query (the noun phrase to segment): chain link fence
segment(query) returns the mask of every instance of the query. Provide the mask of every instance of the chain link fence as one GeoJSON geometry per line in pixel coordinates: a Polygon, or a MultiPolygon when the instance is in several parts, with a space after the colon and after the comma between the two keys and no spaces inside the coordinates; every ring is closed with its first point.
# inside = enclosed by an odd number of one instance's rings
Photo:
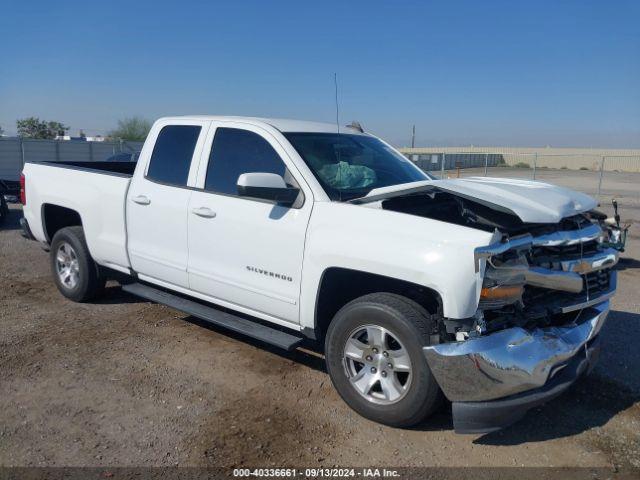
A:
{"type": "Polygon", "coordinates": [[[449,147],[443,151],[419,151],[427,149],[400,149],[406,156],[422,169],[442,178],[452,178],[476,176],[484,176],[525,179],[543,181],[581,191],[593,196],[603,203],[622,197],[629,199],[636,205],[640,205],[640,152],[626,151],[619,153],[615,151],[563,153],[541,151],[518,152],[513,150],[484,152],[457,151],[449,147]]]}

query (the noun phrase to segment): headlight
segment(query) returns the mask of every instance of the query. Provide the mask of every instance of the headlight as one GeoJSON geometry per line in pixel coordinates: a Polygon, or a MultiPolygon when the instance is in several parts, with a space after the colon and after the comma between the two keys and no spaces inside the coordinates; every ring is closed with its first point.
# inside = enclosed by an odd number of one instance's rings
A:
{"type": "Polygon", "coordinates": [[[507,261],[501,261],[493,257],[488,259],[486,265],[486,269],[481,291],[479,309],[493,309],[500,308],[504,306],[522,302],[522,297],[526,280],[525,274],[528,269],[528,265],[526,260],[522,255],[507,261]]]}

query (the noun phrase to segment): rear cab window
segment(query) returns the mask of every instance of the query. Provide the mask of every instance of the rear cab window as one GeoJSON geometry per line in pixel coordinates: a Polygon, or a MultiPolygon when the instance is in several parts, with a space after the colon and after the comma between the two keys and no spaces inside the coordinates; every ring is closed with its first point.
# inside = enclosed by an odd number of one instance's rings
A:
{"type": "Polygon", "coordinates": [[[201,131],[202,126],[186,125],[167,125],[162,128],[157,137],[145,177],[149,180],[173,186],[186,187],[194,151],[201,131]]]}

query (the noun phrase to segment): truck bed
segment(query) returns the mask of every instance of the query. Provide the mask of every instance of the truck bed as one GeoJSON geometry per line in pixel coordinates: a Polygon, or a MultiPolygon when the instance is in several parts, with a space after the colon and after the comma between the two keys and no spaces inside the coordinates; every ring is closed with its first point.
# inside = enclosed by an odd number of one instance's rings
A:
{"type": "Polygon", "coordinates": [[[60,162],[26,162],[24,168],[27,204],[23,211],[34,236],[38,241],[48,243],[51,239],[46,225],[57,222],[55,217],[60,215],[59,207],[75,212],[80,216],[85,233],[86,241],[92,256],[97,263],[121,271],[128,271],[129,263],[126,251],[125,200],[133,172],[136,164],[132,162],[82,162],[62,161],[60,162]]]}
{"type": "Polygon", "coordinates": [[[136,166],[136,162],[131,162],[83,161],[62,161],[58,162],[31,162],[37,164],[64,168],[68,168],[87,171],[91,171],[95,173],[112,174],[116,174],[130,177],[132,176],[136,166]]]}

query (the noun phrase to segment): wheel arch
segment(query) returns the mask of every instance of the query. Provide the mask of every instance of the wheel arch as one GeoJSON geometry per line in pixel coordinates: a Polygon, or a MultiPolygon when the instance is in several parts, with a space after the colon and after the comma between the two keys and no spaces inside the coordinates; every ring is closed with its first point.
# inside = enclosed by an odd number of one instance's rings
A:
{"type": "Polygon", "coordinates": [[[364,271],[338,267],[329,267],[322,272],[315,300],[314,315],[314,328],[305,333],[317,340],[322,341],[333,318],[340,308],[355,299],[371,293],[382,292],[394,293],[410,299],[422,306],[430,313],[442,312],[442,297],[437,291],[419,284],[396,278],[364,271]]]}
{"type": "Polygon", "coordinates": [[[43,232],[47,243],[50,244],[55,234],[58,231],[63,228],[73,226],[83,226],[81,215],[77,210],[51,203],[43,203],[41,206],[41,215],[43,232]]]}

